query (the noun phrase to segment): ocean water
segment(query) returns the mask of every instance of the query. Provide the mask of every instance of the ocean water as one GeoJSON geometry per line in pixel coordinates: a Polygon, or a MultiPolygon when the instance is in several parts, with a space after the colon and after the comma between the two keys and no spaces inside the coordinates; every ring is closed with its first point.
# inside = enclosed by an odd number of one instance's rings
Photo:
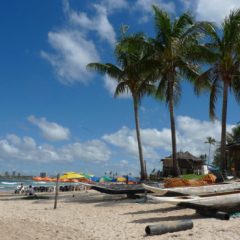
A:
{"type": "Polygon", "coordinates": [[[57,183],[51,182],[38,181],[28,180],[10,179],[0,179],[0,192],[14,192],[17,187],[18,186],[22,183],[25,187],[26,186],[32,185],[33,187],[38,186],[52,186],[56,184],[57,183]]]}

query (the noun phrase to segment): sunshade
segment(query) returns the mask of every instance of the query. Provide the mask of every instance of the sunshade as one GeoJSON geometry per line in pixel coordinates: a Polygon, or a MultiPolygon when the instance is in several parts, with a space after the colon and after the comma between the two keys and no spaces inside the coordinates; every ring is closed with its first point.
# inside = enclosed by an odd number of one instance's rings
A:
{"type": "Polygon", "coordinates": [[[129,175],[128,180],[130,182],[140,182],[140,179],[134,177],[130,177],[129,175]]]}
{"type": "Polygon", "coordinates": [[[100,178],[95,176],[94,176],[90,178],[90,180],[95,182],[99,182],[100,178]]]}
{"type": "Polygon", "coordinates": [[[119,176],[115,179],[117,179],[117,182],[126,182],[126,178],[122,176],[119,176]]]}
{"type": "Polygon", "coordinates": [[[99,182],[111,182],[112,180],[112,178],[107,176],[104,176],[100,178],[99,182]]]}
{"type": "Polygon", "coordinates": [[[81,173],[80,174],[84,176],[84,178],[90,179],[95,176],[92,174],[81,173]]]}
{"type": "Polygon", "coordinates": [[[59,179],[74,179],[85,178],[83,175],[75,172],[68,172],[63,175],[59,177],[61,178],[59,179]]]}

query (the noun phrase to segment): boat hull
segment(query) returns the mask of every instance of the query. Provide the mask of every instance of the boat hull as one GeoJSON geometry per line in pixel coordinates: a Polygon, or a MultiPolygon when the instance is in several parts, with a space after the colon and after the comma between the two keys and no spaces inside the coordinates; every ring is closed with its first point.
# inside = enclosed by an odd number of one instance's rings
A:
{"type": "Polygon", "coordinates": [[[197,196],[185,196],[169,197],[165,197],[153,196],[151,195],[147,196],[148,200],[152,200],[159,203],[163,202],[173,204],[179,206],[192,208],[197,209],[195,208],[202,209],[207,209],[222,210],[226,211],[235,210],[240,210],[240,191],[232,191],[234,192],[219,193],[207,195],[197,196]]]}
{"type": "Polygon", "coordinates": [[[183,187],[167,188],[162,188],[146,184],[142,184],[143,188],[144,188],[149,191],[150,191],[159,195],[165,195],[168,193],[186,195],[191,195],[197,196],[202,194],[226,192],[238,190],[240,190],[240,182],[233,182],[235,183],[221,184],[216,184],[201,186],[188,187],[190,186],[183,187]]]}

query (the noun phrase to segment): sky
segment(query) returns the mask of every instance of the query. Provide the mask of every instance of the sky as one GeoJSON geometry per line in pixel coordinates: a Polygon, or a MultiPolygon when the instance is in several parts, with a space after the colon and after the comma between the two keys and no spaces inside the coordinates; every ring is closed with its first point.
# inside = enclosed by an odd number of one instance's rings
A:
{"type": "MultiPolygon", "coordinates": [[[[110,62],[116,64],[113,52],[115,44],[119,38],[121,25],[129,25],[129,33],[143,32],[150,36],[156,36],[153,21],[152,3],[170,13],[173,18],[186,11],[190,11],[195,15],[197,20],[213,21],[220,26],[222,20],[232,9],[240,7],[240,0],[178,0],[174,1],[160,0],[80,0],[54,0],[30,1],[9,0],[1,2],[0,15],[0,83],[0,173],[7,171],[15,171],[25,174],[38,175],[43,171],[51,175],[68,171],[92,173],[99,176],[109,171],[125,174],[139,175],[139,164],[132,101],[127,95],[114,99],[113,94],[116,84],[114,80],[96,73],[91,73],[86,70],[86,65],[91,62],[110,62]]],[[[195,96],[191,85],[183,81],[181,99],[175,110],[178,151],[188,151],[197,156],[208,153],[208,144],[204,144],[208,135],[219,141],[221,130],[221,97],[217,105],[217,119],[212,123],[208,116],[209,95],[206,93],[199,97],[195,96]]],[[[142,100],[139,113],[144,155],[148,171],[161,168],[160,159],[171,154],[171,138],[169,113],[165,104],[149,97],[142,100]]],[[[229,96],[227,126],[229,131],[239,121],[240,109],[233,96],[229,96]]]]}

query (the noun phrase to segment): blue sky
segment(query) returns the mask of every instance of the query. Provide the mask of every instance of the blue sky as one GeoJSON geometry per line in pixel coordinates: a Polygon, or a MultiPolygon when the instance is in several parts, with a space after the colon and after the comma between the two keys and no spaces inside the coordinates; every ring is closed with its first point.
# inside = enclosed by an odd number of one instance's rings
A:
{"type": "MultiPolygon", "coordinates": [[[[240,2],[236,0],[214,0],[210,2],[206,0],[196,0],[192,1],[182,0],[175,1],[155,0],[111,0],[81,1],[77,0],[25,1],[12,0],[3,2],[0,11],[0,27],[1,31],[0,46],[0,77],[1,81],[0,94],[0,172],[15,170],[22,173],[37,175],[42,171],[46,171],[50,174],[67,171],[81,171],[101,175],[108,171],[114,171],[120,174],[132,172],[136,176],[139,172],[139,165],[132,105],[131,99],[127,96],[113,99],[114,80],[95,74],[87,72],[85,66],[90,62],[114,62],[113,49],[118,37],[121,24],[130,25],[129,32],[135,32],[142,31],[149,35],[154,37],[153,14],[150,6],[154,3],[175,16],[186,10],[192,11],[198,20],[206,20],[215,21],[218,25],[226,15],[234,8],[240,7],[240,2]]],[[[208,93],[198,98],[194,96],[191,85],[184,83],[183,88],[182,98],[175,111],[176,117],[178,150],[189,151],[196,155],[208,153],[208,147],[204,142],[208,135],[220,141],[220,121],[210,122],[208,115],[208,93]]],[[[145,98],[141,104],[140,113],[140,120],[144,150],[144,156],[149,170],[161,168],[159,160],[170,153],[171,148],[169,114],[166,105],[150,98],[145,98]]],[[[230,95],[227,121],[229,129],[239,121],[240,107],[230,95]]],[[[220,118],[221,101],[218,102],[218,118],[220,118]]]]}

